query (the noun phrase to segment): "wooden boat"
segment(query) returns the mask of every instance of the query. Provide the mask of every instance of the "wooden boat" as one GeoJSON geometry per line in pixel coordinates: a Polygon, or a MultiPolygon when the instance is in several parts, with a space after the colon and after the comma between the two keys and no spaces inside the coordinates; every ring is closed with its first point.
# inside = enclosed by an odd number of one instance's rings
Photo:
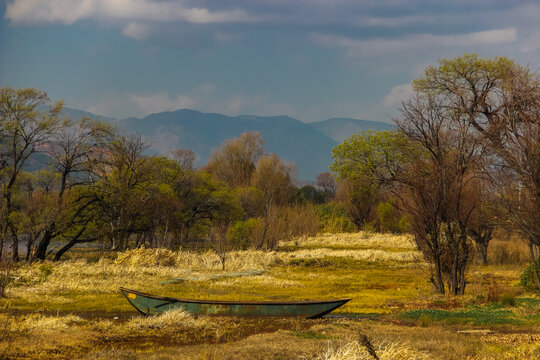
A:
{"type": "Polygon", "coordinates": [[[322,301],[300,301],[292,302],[270,301],[237,301],[205,300],[183,299],[158,296],[146,294],[141,292],[124,288],[120,288],[122,293],[130,303],[134,307],[141,313],[146,315],[163,313],[168,310],[180,308],[192,314],[217,315],[244,316],[265,316],[288,317],[318,318],[327,314],[351,300],[352,299],[345,299],[322,301]]]}

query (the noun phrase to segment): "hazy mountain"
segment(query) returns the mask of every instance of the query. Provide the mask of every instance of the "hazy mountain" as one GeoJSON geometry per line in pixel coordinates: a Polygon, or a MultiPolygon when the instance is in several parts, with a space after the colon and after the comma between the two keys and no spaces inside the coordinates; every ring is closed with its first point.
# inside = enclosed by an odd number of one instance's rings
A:
{"type": "Polygon", "coordinates": [[[393,124],[382,122],[363,120],[348,118],[333,118],[326,120],[308,124],[339,143],[348,138],[355,133],[373,128],[375,130],[391,130],[395,128],[393,124]]]}
{"type": "Polygon", "coordinates": [[[232,117],[215,113],[204,113],[186,109],[152,114],[144,118],[115,119],[74,109],[66,108],[64,113],[73,117],[89,116],[113,123],[129,133],[133,132],[140,133],[150,144],[151,152],[165,154],[174,149],[188,148],[196,153],[198,166],[206,163],[213,149],[218,148],[225,140],[235,137],[246,131],[260,131],[265,139],[266,152],[274,152],[284,160],[294,162],[298,169],[298,180],[314,180],[317,174],[326,171],[331,163],[331,149],[345,138],[358,131],[371,128],[384,130],[394,128],[390,124],[351,119],[336,118],[314,123],[305,123],[287,116],[240,116],[232,117]]]}
{"type": "Polygon", "coordinates": [[[63,107],[62,114],[67,117],[71,117],[73,119],[78,119],[83,117],[87,117],[107,122],[114,123],[118,122],[119,120],[114,118],[100,115],[97,115],[89,112],[71,108],[67,107],[63,107]]]}
{"type": "Polygon", "coordinates": [[[317,174],[327,170],[331,160],[331,150],[337,143],[307,124],[295,119],[285,116],[264,117],[254,116],[243,116],[231,117],[214,113],[205,113],[189,110],[178,110],[178,111],[153,114],[141,119],[130,119],[120,120],[119,125],[127,131],[137,132],[144,135],[151,144],[151,148],[160,153],[166,153],[172,149],[183,148],[189,148],[197,154],[198,164],[205,164],[213,149],[219,147],[225,140],[235,137],[246,131],[260,131],[265,139],[265,149],[269,152],[273,152],[286,161],[293,161],[298,166],[298,179],[314,179],[317,174]]]}

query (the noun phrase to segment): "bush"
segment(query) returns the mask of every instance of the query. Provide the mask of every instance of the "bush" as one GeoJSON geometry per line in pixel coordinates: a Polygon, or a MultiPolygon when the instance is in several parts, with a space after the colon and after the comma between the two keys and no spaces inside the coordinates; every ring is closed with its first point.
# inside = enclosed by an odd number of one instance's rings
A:
{"type": "Polygon", "coordinates": [[[339,203],[331,203],[327,204],[324,204],[317,207],[317,213],[320,220],[320,224],[319,231],[323,233],[334,233],[353,232],[357,231],[357,228],[353,221],[350,219],[344,206],[339,203]]]}
{"type": "Polygon", "coordinates": [[[530,291],[540,291],[540,287],[537,282],[535,271],[533,266],[536,265],[536,271],[540,271],[540,258],[538,258],[535,264],[530,264],[523,272],[520,277],[520,284],[525,290],[530,291]]]}
{"type": "Polygon", "coordinates": [[[314,186],[310,185],[306,185],[302,187],[298,190],[297,198],[298,197],[300,201],[305,202],[310,202],[314,204],[320,204],[324,203],[325,199],[325,193],[326,192],[317,190],[314,186]]]}
{"type": "Polygon", "coordinates": [[[254,218],[250,218],[245,221],[238,221],[231,225],[227,231],[226,237],[230,241],[233,248],[245,250],[251,246],[255,227],[256,227],[259,220],[254,218]]]}
{"type": "Polygon", "coordinates": [[[396,209],[391,200],[384,202],[380,203],[377,207],[377,213],[379,218],[380,226],[380,230],[383,232],[390,232],[396,234],[401,233],[400,224],[400,218],[398,210],[396,209]]]}

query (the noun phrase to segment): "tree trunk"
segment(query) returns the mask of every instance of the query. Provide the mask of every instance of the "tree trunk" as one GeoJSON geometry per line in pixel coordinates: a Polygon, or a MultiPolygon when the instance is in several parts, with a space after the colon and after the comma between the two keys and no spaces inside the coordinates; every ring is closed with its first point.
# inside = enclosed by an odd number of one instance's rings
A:
{"type": "Polygon", "coordinates": [[[435,275],[434,273],[435,278],[432,278],[432,282],[434,285],[437,291],[441,294],[445,294],[445,289],[444,282],[442,277],[442,273],[440,263],[440,256],[438,252],[438,250],[434,255],[435,275]]]}
{"type": "Polygon", "coordinates": [[[458,283],[459,289],[458,294],[460,295],[464,295],[465,290],[466,286],[466,279],[465,275],[469,254],[469,247],[466,241],[466,239],[463,239],[463,247],[462,252],[463,256],[460,260],[458,277],[458,283]]]}
{"type": "Polygon", "coordinates": [[[540,272],[538,264],[539,258],[538,259],[535,253],[535,246],[533,242],[529,242],[529,246],[531,258],[533,266],[533,270],[535,274],[537,284],[540,289],[540,272]]]}
{"type": "Polygon", "coordinates": [[[492,237],[492,229],[486,229],[482,235],[482,230],[478,231],[474,230],[469,230],[469,234],[473,239],[476,245],[481,261],[483,265],[487,265],[487,251],[489,243],[492,237]]]}
{"type": "Polygon", "coordinates": [[[482,265],[486,265],[488,264],[487,259],[487,254],[488,242],[477,242],[477,246],[478,252],[479,253],[482,265]]]}
{"type": "Polygon", "coordinates": [[[25,258],[26,262],[30,262],[32,254],[32,250],[34,243],[35,238],[34,235],[31,235],[27,241],[26,248],[26,254],[25,258]]]}
{"type": "Polygon", "coordinates": [[[453,259],[451,269],[451,279],[450,283],[451,287],[448,292],[454,295],[458,295],[459,291],[458,279],[459,257],[459,249],[457,245],[453,245],[453,259]]]}
{"type": "Polygon", "coordinates": [[[11,232],[12,234],[12,246],[13,244],[12,253],[12,259],[14,262],[18,262],[19,260],[18,238],[16,233],[17,232],[12,230],[11,232]]]}
{"type": "Polygon", "coordinates": [[[80,243],[84,243],[91,242],[97,240],[97,238],[80,239],[80,237],[86,229],[87,228],[83,228],[65,245],[55,254],[54,261],[59,261],[62,255],[70,249],[75,245],[80,243]]]}
{"type": "Polygon", "coordinates": [[[49,246],[51,241],[54,237],[53,231],[52,231],[51,227],[50,227],[45,230],[45,231],[41,239],[38,244],[34,257],[35,258],[43,261],[46,258],[48,246],[49,246]]]}

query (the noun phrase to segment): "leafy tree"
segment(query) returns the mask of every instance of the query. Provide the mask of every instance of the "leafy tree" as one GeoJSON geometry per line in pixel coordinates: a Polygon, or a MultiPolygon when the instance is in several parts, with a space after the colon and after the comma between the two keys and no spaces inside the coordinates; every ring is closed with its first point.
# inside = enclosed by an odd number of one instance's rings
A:
{"type": "Polygon", "coordinates": [[[330,169],[336,172],[341,180],[341,191],[350,207],[350,212],[358,226],[362,226],[368,219],[371,209],[376,203],[382,187],[397,170],[403,156],[398,145],[404,141],[398,133],[389,131],[377,131],[370,129],[353,135],[342,143],[336,146],[332,151],[333,162],[330,169]]]}
{"type": "Polygon", "coordinates": [[[102,155],[102,159],[96,163],[93,172],[102,177],[92,186],[102,221],[109,227],[110,248],[121,250],[126,248],[131,234],[147,231],[152,225],[147,215],[150,210],[149,205],[155,193],[154,173],[151,161],[147,158],[143,157],[142,153],[146,147],[140,136],[127,136],[121,135],[112,141],[102,155]]]}
{"type": "Polygon", "coordinates": [[[264,141],[260,132],[245,132],[240,137],[225,141],[219,150],[213,152],[205,169],[217,179],[227,184],[232,188],[244,187],[250,184],[251,177],[256,167],[257,162],[264,152],[264,141]]]}
{"type": "Polygon", "coordinates": [[[316,204],[320,204],[324,203],[325,199],[325,193],[316,189],[314,186],[310,185],[306,185],[301,187],[298,191],[298,195],[301,201],[307,201],[316,204]]]}
{"type": "Polygon", "coordinates": [[[238,200],[244,211],[244,220],[247,220],[248,218],[259,217],[263,215],[264,211],[264,195],[262,191],[258,188],[254,186],[247,187],[238,188],[234,190],[238,200]]]}
{"type": "Polygon", "coordinates": [[[175,205],[174,209],[175,219],[175,229],[179,232],[179,236],[180,241],[184,241],[191,237],[205,236],[209,234],[213,225],[228,224],[243,217],[243,210],[236,196],[222,183],[212,180],[211,176],[205,172],[184,172],[177,177],[171,185],[175,196],[175,205]]]}
{"type": "Polygon", "coordinates": [[[55,198],[47,223],[36,249],[35,258],[44,260],[49,246],[53,239],[61,237],[66,238],[68,233],[72,232],[72,226],[82,227],[75,232],[76,237],[71,237],[68,242],[68,247],[64,247],[61,252],[62,254],[77,243],[82,242],[83,237],[86,241],[95,240],[95,237],[84,237],[87,226],[91,220],[86,208],[96,201],[85,191],[71,194],[72,190],[78,187],[85,187],[91,183],[90,170],[90,162],[100,155],[103,148],[114,132],[110,126],[88,118],[83,118],[78,121],[67,121],[61,129],[56,133],[54,138],[51,142],[47,151],[52,160],[52,165],[55,171],[49,175],[45,172],[38,180],[47,194],[52,186],[56,190],[50,194],[55,198]],[[51,180],[57,179],[56,185],[51,180]]]}
{"type": "Polygon", "coordinates": [[[46,149],[52,136],[60,127],[64,126],[64,122],[59,115],[62,108],[62,102],[51,104],[46,93],[35,89],[21,89],[15,90],[9,87],[0,87],[0,173],[2,185],[2,212],[1,221],[2,233],[0,239],[0,258],[6,241],[9,236],[13,240],[12,254],[13,260],[18,260],[18,240],[15,225],[11,219],[11,215],[14,210],[12,201],[17,181],[23,167],[32,154],[46,149]]]}

